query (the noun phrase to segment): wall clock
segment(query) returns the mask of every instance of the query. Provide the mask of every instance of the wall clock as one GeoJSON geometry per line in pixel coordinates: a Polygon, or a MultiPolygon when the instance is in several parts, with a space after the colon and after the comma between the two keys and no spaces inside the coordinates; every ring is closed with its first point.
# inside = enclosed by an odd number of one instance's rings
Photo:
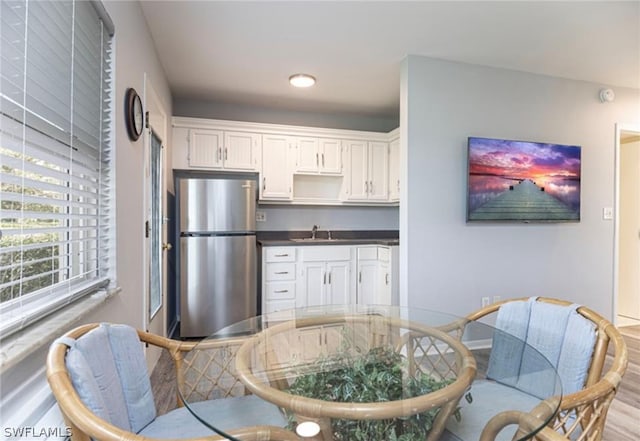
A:
{"type": "Polygon", "coordinates": [[[133,141],[138,140],[142,133],[144,125],[144,114],[143,112],[141,98],[133,88],[128,88],[125,97],[125,122],[129,138],[133,141]]]}

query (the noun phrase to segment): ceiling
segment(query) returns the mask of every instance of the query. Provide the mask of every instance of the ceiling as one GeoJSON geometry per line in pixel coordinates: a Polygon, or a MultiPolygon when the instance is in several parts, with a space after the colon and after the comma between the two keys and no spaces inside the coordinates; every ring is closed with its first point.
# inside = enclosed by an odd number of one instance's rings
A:
{"type": "Polygon", "coordinates": [[[640,1],[577,2],[486,2],[318,1],[274,2],[152,1],[144,0],[141,5],[174,99],[188,99],[280,109],[326,113],[336,112],[396,118],[399,111],[400,65],[408,53],[461,62],[498,67],[597,83],[613,87],[640,88],[640,1]],[[312,89],[295,89],[288,84],[288,76],[300,72],[310,73],[319,80],[312,89]]]}

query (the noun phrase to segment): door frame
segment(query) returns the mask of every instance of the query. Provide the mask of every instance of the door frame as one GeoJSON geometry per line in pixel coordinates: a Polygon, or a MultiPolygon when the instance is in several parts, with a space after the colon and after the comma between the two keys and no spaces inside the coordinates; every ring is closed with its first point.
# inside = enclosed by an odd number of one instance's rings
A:
{"type": "Polygon", "coordinates": [[[612,321],[615,325],[619,325],[618,320],[619,273],[619,251],[620,227],[620,189],[621,145],[621,136],[622,132],[636,132],[640,134],[640,124],[628,123],[617,123],[615,126],[615,160],[614,207],[614,234],[613,279],[612,321]]]}

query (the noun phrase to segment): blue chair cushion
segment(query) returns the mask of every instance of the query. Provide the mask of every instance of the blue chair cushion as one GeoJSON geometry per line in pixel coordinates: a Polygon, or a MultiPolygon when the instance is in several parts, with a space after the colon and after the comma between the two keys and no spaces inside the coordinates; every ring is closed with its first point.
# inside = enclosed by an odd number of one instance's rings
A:
{"type": "MultiPolygon", "coordinates": [[[[286,426],[287,421],[278,408],[254,395],[245,396],[205,401],[189,404],[195,413],[222,431],[227,431],[252,425],[270,425],[282,427],[286,426]]],[[[180,438],[201,437],[215,435],[214,431],[197,420],[186,407],[182,407],[158,417],[138,433],[146,437],[165,438],[180,438]]]]}
{"type": "MultiPolygon", "coordinates": [[[[467,440],[478,439],[487,422],[498,413],[509,410],[531,411],[541,401],[535,397],[516,388],[493,381],[487,380],[479,380],[472,383],[471,392],[473,399],[471,403],[461,400],[461,415],[462,419],[460,423],[452,416],[447,423],[446,429],[460,439],[467,440]]],[[[499,441],[510,441],[518,426],[504,428],[495,440],[499,441]]]]}
{"type": "Polygon", "coordinates": [[[62,342],[70,346],[66,358],[66,365],[73,385],[80,398],[93,413],[121,429],[136,433],[155,419],[156,411],[142,346],[135,329],[125,325],[111,325],[103,324],[76,340],[66,339],[62,342]]]}

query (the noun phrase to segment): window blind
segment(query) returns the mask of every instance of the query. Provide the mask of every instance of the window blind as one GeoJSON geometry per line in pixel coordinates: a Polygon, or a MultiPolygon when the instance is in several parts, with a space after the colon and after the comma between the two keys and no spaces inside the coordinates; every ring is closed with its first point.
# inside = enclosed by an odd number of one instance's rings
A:
{"type": "Polygon", "coordinates": [[[54,1],[3,0],[1,5],[0,90],[0,313],[0,338],[8,335],[86,294],[109,284],[113,251],[111,115],[112,99],[111,61],[113,26],[101,4],[79,0],[54,1]]]}

